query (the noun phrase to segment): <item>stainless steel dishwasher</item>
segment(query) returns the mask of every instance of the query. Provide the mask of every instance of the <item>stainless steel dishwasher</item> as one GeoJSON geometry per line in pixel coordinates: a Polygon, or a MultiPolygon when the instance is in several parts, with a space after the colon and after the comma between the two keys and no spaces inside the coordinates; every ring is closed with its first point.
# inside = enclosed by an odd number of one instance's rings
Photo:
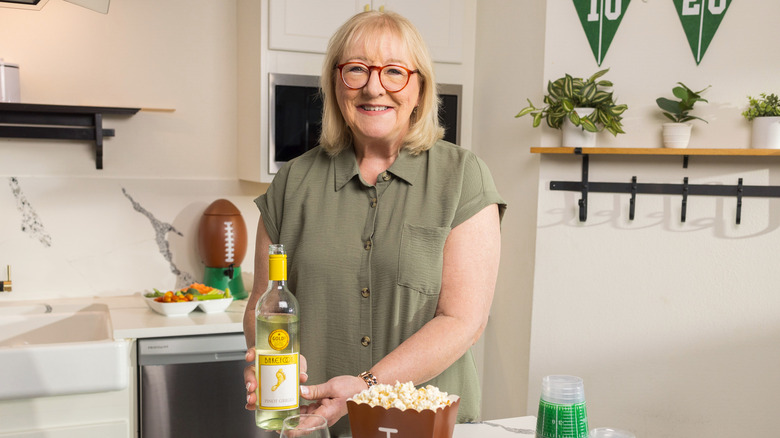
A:
{"type": "Polygon", "coordinates": [[[246,365],[245,359],[246,345],[242,333],[138,339],[138,353],[139,427],[141,438],[216,437],[278,437],[278,433],[263,431],[255,426],[254,413],[245,409],[246,392],[243,385],[243,371],[246,365]]]}

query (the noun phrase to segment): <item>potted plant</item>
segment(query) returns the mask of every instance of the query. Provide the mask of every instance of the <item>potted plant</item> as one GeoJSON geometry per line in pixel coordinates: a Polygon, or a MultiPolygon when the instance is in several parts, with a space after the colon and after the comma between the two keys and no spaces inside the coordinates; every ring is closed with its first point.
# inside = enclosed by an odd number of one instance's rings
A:
{"type": "Polygon", "coordinates": [[[671,120],[671,123],[664,123],[663,128],[664,147],[683,148],[687,147],[690,139],[692,125],[688,122],[695,119],[709,123],[700,117],[689,114],[696,102],[709,102],[699,95],[711,86],[695,92],[681,82],[677,82],[679,86],[673,87],[673,94],[680,100],[672,100],[664,97],[660,97],[656,100],[657,104],[661,109],[664,116],[671,120]]]}
{"type": "Polygon", "coordinates": [[[780,100],[777,95],[771,94],[761,93],[758,99],[748,96],[749,102],[748,109],[741,114],[749,121],[752,121],[752,148],[761,148],[780,149],[780,100]]]}
{"type": "Polygon", "coordinates": [[[545,106],[539,109],[528,99],[528,107],[522,109],[515,117],[531,114],[533,127],[538,127],[544,118],[549,127],[562,130],[562,147],[572,147],[595,146],[595,134],[605,129],[615,135],[624,133],[621,121],[628,105],[615,103],[612,92],[603,88],[612,88],[612,82],[599,79],[610,70],[605,68],[586,79],[572,77],[568,74],[554,81],[549,81],[544,99],[545,106]]]}

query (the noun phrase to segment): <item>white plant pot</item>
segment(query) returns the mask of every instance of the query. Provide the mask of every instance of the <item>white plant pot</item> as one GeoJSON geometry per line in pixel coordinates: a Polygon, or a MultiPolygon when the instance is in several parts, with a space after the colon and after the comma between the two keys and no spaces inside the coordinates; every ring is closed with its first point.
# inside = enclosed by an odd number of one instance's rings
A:
{"type": "Polygon", "coordinates": [[[692,124],[688,123],[663,123],[663,145],[667,148],[687,148],[690,140],[692,124]]]}
{"type": "MultiPolygon", "coordinates": [[[[562,132],[562,147],[595,147],[596,143],[596,132],[590,132],[574,125],[566,118],[564,120],[561,128],[562,132]]],[[[595,110],[592,108],[575,108],[575,110],[580,117],[586,116],[592,113],[595,110]]]]}
{"type": "Polygon", "coordinates": [[[21,102],[20,95],[20,80],[19,65],[15,64],[5,63],[1,57],[0,60],[0,102],[13,102],[17,103],[21,102]]]}
{"type": "Polygon", "coordinates": [[[771,117],[757,117],[753,119],[752,134],[752,148],[780,149],[780,116],[773,116],[771,117]]]}

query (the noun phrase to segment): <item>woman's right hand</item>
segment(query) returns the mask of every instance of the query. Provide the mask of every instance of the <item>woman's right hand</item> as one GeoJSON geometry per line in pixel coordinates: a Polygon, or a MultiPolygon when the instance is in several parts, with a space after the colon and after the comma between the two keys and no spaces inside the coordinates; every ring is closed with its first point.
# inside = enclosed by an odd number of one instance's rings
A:
{"type": "MultiPolygon", "coordinates": [[[[257,402],[257,386],[258,384],[256,375],[255,364],[256,355],[255,354],[255,348],[253,347],[246,352],[245,360],[250,364],[244,369],[244,379],[247,392],[246,406],[244,407],[248,410],[255,410],[257,402]]],[[[300,354],[300,383],[304,383],[308,380],[307,369],[307,363],[304,356],[300,354]]]]}

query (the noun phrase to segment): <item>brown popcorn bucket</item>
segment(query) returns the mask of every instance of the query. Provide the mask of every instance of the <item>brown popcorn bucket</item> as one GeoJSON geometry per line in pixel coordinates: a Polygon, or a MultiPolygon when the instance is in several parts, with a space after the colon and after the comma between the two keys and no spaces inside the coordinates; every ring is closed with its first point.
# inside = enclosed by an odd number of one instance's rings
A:
{"type": "Polygon", "coordinates": [[[450,395],[451,405],[435,410],[426,409],[419,412],[413,409],[401,410],[395,408],[373,407],[366,403],[357,403],[351,400],[347,401],[349,420],[353,438],[451,438],[453,434],[459,405],[459,397],[455,395],[450,395]]]}

